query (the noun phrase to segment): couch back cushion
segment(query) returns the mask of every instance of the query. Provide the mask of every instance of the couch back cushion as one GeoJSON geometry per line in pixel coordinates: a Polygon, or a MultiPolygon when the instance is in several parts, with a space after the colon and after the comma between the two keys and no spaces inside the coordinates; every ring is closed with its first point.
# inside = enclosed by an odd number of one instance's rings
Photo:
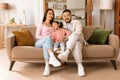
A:
{"type": "Polygon", "coordinates": [[[97,44],[106,45],[104,44],[108,43],[109,35],[111,34],[112,30],[110,30],[100,29],[96,28],[93,33],[92,36],[86,41],[90,44],[97,44]]]}
{"type": "Polygon", "coordinates": [[[86,41],[89,39],[96,28],[104,28],[100,26],[86,26],[84,27],[83,28],[83,34],[86,41]]]}
{"type": "MultiPolygon", "coordinates": [[[[100,28],[104,28],[100,26],[86,26],[84,27],[83,28],[83,34],[86,41],[88,40],[94,31],[95,29],[99,27],[100,28]]],[[[32,36],[36,42],[35,34],[36,36],[36,31],[37,27],[33,26],[28,27],[30,26],[28,26],[21,29],[27,29],[31,32],[32,36]]]]}
{"type": "Polygon", "coordinates": [[[29,30],[32,35],[33,38],[36,42],[35,34],[36,36],[36,28],[38,27],[32,26],[29,27],[29,26],[25,27],[24,27],[20,30],[24,29],[22,30],[26,29],[29,30]]]}
{"type": "Polygon", "coordinates": [[[29,30],[25,29],[20,31],[18,30],[12,31],[15,36],[17,45],[20,46],[27,46],[25,45],[29,46],[33,46],[35,42],[29,30]]]}

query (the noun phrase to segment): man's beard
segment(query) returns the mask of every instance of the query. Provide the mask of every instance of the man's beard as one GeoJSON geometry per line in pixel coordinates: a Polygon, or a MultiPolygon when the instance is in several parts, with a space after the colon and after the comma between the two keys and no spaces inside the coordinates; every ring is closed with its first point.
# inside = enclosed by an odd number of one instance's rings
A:
{"type": "Polygon", "coordinates": [[[66,23],[70,23],[71,22],[71,18],[68,22],[67,20],[66,23]]]}

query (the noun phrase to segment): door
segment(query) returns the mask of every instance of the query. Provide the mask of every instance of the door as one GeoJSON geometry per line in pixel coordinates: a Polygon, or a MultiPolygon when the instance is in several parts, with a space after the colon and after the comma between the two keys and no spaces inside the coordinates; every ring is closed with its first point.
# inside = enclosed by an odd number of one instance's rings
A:
{"type": "Polygon", "coordinates": [[[114,33],[119,36],[120,39],[120,0],[115,0],[115,22],[114,33]]]}
{"type": "Polygon", "coordinates": [[[86,12],[87,20],[86,18],[87,22],[86,20],[87,23],[87,26],[92,26],[92,11],[93,9],[92,0],[86,0],[87,2],[86,7],[87,5],[87,11],[86,9],[87,14],[86,12]]]}

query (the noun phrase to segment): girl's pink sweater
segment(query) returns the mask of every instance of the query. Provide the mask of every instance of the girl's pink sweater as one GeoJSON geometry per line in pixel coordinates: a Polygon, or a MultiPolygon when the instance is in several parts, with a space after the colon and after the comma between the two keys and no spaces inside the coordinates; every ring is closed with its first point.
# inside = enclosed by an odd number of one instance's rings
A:
{"type": "Polygon", "coordinates": [[[62,42],[62,39],[66,36],[68,36],[72,33],[66,29],[62,28],[61,28],[57,30],[54,30],[52,33],[52,39],[56,42],[62,42]]]}

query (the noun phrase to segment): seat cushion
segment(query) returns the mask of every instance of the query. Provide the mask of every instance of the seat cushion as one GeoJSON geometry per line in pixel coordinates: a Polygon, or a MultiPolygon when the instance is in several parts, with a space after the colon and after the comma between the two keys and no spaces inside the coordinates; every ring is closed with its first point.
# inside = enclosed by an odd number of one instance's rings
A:
{"type": "Polygon", "coordinates": [[[17,59],[21,58],[25,58],[27,59],[30,58],[28,59],[37,58],[35,59],[39,58],[43,58],[43,52],[42,48],[36,48],[33,46],[17,46],[12,49],[12,53],[11,57],[14,58],[19,58],[17,59]]]}
{"type": "Polygon", "coordinates": [[[87,45],[89,46],[84,46],[83,49],[83,57],[86,58],[94,58],[92,59],[98,58],[96,59],[103,58],[111,58],[115,56],[115,52],[113,47],[109,45],[87,45]]]}
{"type": "MultiPolygon", "coordinates": [[[[115,52],[113,47],[108,45],[87,45],[89,46],[84,46],[83,49],[83,58],[86,59],[98,59],[101,58],[99,59],[104,58],[111,58],[115,56],[115,52]]],[[[12,49],[12,53],[11,57],[14,59],[41,59],[39,58],[44,59],[43,54],[43,49],[41,48],[36,48],[33,46],[17,46],[12,49]]],[[[73,55],[71,53],[69,57],[70,60],[73,59],[73,55]]],[[[56,56],[57,58],[57,53],[56,56]]]]}

